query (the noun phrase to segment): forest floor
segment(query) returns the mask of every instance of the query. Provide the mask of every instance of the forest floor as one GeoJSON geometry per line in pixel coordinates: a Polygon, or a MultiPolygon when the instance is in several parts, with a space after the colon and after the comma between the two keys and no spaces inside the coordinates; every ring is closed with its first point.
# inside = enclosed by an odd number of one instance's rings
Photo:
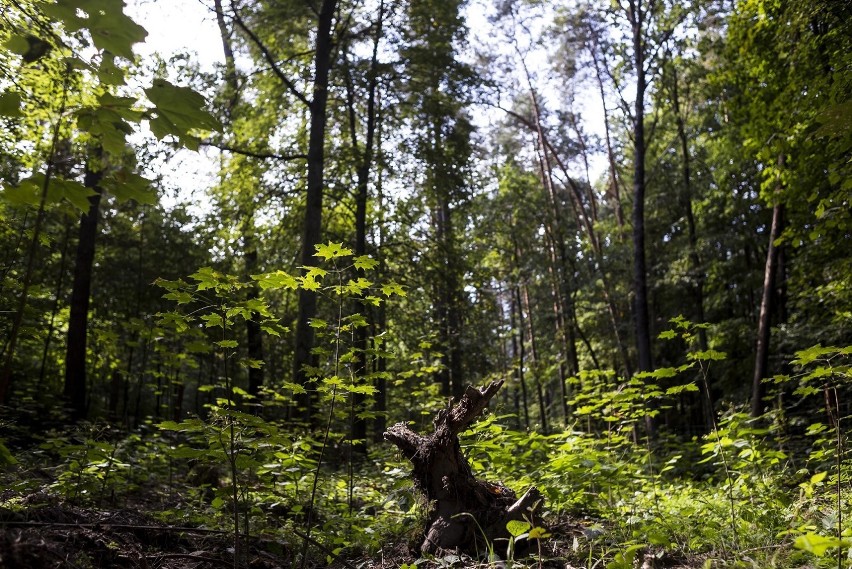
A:
{"type": "MultiPolygon", "coordinates": [[[[234,541],[232,535],[224,531],[167,525],[144,513],[145,508],[100,509],[75,506],[68,500],[40,492],[25,496],[15,495],[8,491],[0,494],[3,503],[16,503],[16,509],[0,508],[0,569],[71,569],[122,567],[132,569],[202,569],[234,566],[234,541]]],[[[397,536],[377,553],[353,559],[327,556],[309,560],[305,567],[331,567],[335,569],[386,569],[404,567],[532,567],[572,569],[586,566],[577,558],[576,543],[600,526],[597,522],[566,519],[547,524],[551,536],[532,551],[520,552],[515,563],[478,561],[467,556],[451,554],[427,560],[418,557],[416,539],[406,540],[397,536]]],[[[300,566],[298,546],[289,546],[273,539],[251,537],[241,566],[250,569],[287,569],[300,566]]],[[[696,568],[704,566],[704,559],[677,559],[672,556],[645,552],[638,556],[634,566],[644,569],[671,568],[696,568]]]]}
{"type": "MultiPolygon", "coordinates": [[[[137,509],[104,510],[77,507],[64,500],[53,498],[42,492],[19,499],[20,510],[0,509],[0,565],[3,569],[64,568],[100,568],[119,567],[137,569],[198,569],[210,567],[233,567],[233,539],[224,531],[168,526],[137,509]]],[[[276,544],[254,540],[250,543],[247,567],[254,569],[271,569],[292,567],[292,558],[276,544]]],[[[4,502],[12,498],[5,494],[4,502]]]]}

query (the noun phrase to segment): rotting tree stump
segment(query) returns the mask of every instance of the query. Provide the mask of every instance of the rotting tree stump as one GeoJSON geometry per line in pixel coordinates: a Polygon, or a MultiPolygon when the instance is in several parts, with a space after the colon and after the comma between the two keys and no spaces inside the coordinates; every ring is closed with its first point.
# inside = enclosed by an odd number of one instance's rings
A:
{"type": "Polygon", "coordinates": [[[509,534],[506,525],[511,520],[527,520],[535,525],[535,517],[542,503],[541,493],[533,486],[518,498],[512,490],[500,484],[476,479],[467,460],[461,452],[458,434],[479,416],[503,384],[502,379],[479,389],[469,386],[459,401],[450,400],[448,407],[440,411],[433,420],[434,432],[425,437],[413,431],[404,423],[398,423],[384,432],[384,438],[397,446],[405,457],[412,463],[415,486],[428,500],[429,508],[426,534],[420,550],[425,553],[438,554],[443,551],[482,552],[485,538],[492,544],[497,540],[508,540],[509,534]]]}

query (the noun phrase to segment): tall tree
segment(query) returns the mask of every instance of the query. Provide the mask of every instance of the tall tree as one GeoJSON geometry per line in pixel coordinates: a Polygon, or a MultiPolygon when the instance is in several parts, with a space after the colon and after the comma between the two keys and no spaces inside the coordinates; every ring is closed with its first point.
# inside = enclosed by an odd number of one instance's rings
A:
{"type": "MultiPolygon", "coordinates": [[[[231,4],[231,14],[235,23],[265,65],[270,67],[287,95],[302,104],[308,113],[306,160],[305,202],[300,259],[302,267],[315,265],[316,245],[320,244],[323,230],[323,204],[325,189],[325,152],[329,79],[335,56],[335,34],[334,25],[338,9],[338,0],[322,0],[318,7],[306,1],[293,9],[303,17],[310,13],[316,20],[309,34],[312,38],[312,71],[310,77],[310,98],[299,89],[296,73],[291,73],[280,63],[289,61],[290,55],[285,52],[292,38],[278,37],[276,33],[259,32],[264,26],[275,25],[265,19],[265,13],[252,14],[254,22],[246,20],[235,2],[231,4]],[[270,45],[265,38],[281,40],[282,46],[270,45]]],[[[315,292],[302,289],[299,293],[292,374],[295,383],[306,387],[310,379],[308,369],[312,361],[312,351],[315,341],[315,331],[310,324],[317,314],[317,297],[315,292]]],[[[298,397],[297,403],[303,420],[309,423],[313,420],[313,404],[310,389],[298,397]]],[[[284,10],[288,7],[273,3],[268,11],[270,15],[284,10]]]]}
{"type": "Polygon", "coordinates": [[[463,288],[466,269],[461,241],[466,225],[466,220],[460,209],[467,199],[472,126],[464,111],[467,86],[471,79],[470,70],[457,59],[457,45],[463,38],[465,28],[461,0],[412,0],[407,7],[406,46],[402,49],[407,71],[405,97],[412,108],[411,121],[417,137],[415,144],[421,166],[420,189],[427,203],[432,245],[430,259],[430,272],[434,318],[443,355],[443,365],[437,379],[446,395],[461,396],[465,386],[464,343],[463,328],[466,305],[463,288]]]}
{"type": "MultiPolygon", "coordinates": [[[[772,334],[772,326],[788,315],[780,310],[786,304],[776,297],[779,284],[793,295],[786,305],[795,307],[796,319],[801,325],[813,316],[814,298],[820,298],[822,310],[833,314],[836,297],[819,284],[849,264],[849,254],[835,248],[831,254],[825,246],[849,234],[848,186],[844,182],[837,156],[845,140],[826,125],[836,120],[841,129],[849,124],[848,113],[838,112],[849,99],[847,72],[852,10],[847,4],[825,1],[802,4],[778,3],[759,0],[742,0],[730,17],[723,58],[714,78],[721,86],[724,118],[743,138],[731,141],[726,154],[733,163],[753,162],[755,173],[750,183],[761,200],[752,206],[761,211],[761,236],[768,241],[765,251],[760,302],[755,302],[751,319],[756,330],[753,373],[751,385],[751,412],[758,416],[765,409],[763,380],[772,373],[767,361],[772,340],[775,352],[783,348],[785,336],[772,334]],[[788,278],[795,286],[783,286],[788,278]]],[[[838,341],[847,331],[832,326],[823,332],[838,341]]]]}
{"type": "MultiPolygon", "coordinates": [[[[373,30],[371,54],[367,65],[365,90],[366,104],[363,114],[363,144],[359,136],[358,111],[356,107],[356,92],[350,63],[345,61],[347,112],[349,120],[349,133],[356,160],[355,227],[355,256],[360,257],[368,254],[368,214],[370,178],[373,167],[377,132],[379,85],[379,50],[383,34],[385,14],[384,0],[380,0],[375,19],[371,24],[373,30]]],[[[363,406],[367,398],[360,391],[353,394],[351,437],[356,442],[354,448],[362,452],[366,450],[367,426],[363,406]]],[[[357,327],[354,333],[354,346],[359,358],[354,371],[357,381],[364,382],[369,370],[368,333],[367,327],[357,327]]],[[[364,306],[359,301],[352,309],[358,313],[364,306]]]]}
{"type": "Polygon", "coordinates": [[[92,286],[92,272],[95,255],[95,244],[98,231],[101,198],[103,191],[100,185],[103,175],[103,150],[99,148],[92,151],[89,161],[86,166],[84,185],[94,191],[94,195],[89,197],[89,210],[80,217],[77,249],[74,268],[71,298],[69,303],[70,313],[68,324],[65,366],[64,398],[70,403],[72,420],[80,420],[85,418],[87,409],[87,348],[89,309],[92,286]]]}

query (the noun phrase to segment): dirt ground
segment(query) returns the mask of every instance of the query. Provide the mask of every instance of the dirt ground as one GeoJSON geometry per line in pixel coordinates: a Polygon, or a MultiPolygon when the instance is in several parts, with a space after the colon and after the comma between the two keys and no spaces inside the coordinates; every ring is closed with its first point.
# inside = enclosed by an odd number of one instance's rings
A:
{"type": "MultiPolygon", "coordinates": [[[[21,498],[14,509],[0,508],[0,569],[95,569],[116,567],[132,569],[196,569],[234,566],[234,541],[227,533],[196,528],[181,528],[168,526],[134,510],[107,511],[79,508],[41,493],[21,498]]],[[[277,544],[254,539],[249,543],[244,565],[252,569],[267,569],[290,568],[293,564],[290,550],[277,544]]]]}
{"type": "MultiPolygon", "coordinates": [[[[111,568],[144,569],[207,569],[235,567],[233,537],[227,532],[198,528],[168,526],[135,509],[105,510],[75,506],[60,498],[39,492],[28,496],[2,496],[5,504],[15,503],[14,508],[0,507],[0,569],[98,569],[111,568]]],[[[333,569],[390,569],[417,562],[417,541],[389,543],[374,555],[351,559],[331,556],[314,546],[306,568],[329,567],[333,569]]],[[[577,552],[572,550],[588,531],[587,524],[566,520],[550,525],[551,538],[541,541],[541,551],[530,551],[533,555],[524,566],[548,568],[574,569],[577,552]]],[[[251,569],[288,569],[301,566],[301,539],[293,546],[275,540],[252,537],[243,546],[241,567],[251,569]]],[[[427,563],[419,561],[417,567],[501,567],[501,563],[489,564],[464,556],[447,554],[427,563]]],[[[668,558],[645,555],[636,566],[651,569],[681,567],[700,567],[700,563],[685,563],[668,558]]]]}

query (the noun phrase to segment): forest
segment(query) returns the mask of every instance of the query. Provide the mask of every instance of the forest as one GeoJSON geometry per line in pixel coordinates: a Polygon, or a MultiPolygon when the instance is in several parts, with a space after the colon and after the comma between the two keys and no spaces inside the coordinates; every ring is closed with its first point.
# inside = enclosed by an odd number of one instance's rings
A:
{"type": "Polygon", "coordinates": [[[177,0],[0,0],[0,568],[554,568],[575,569],[852,568],[852,3],[839,0],[186,0],[202,10],[218,42],[175,54],[146,43],[160,20],[147,16],[177,0]]]}

